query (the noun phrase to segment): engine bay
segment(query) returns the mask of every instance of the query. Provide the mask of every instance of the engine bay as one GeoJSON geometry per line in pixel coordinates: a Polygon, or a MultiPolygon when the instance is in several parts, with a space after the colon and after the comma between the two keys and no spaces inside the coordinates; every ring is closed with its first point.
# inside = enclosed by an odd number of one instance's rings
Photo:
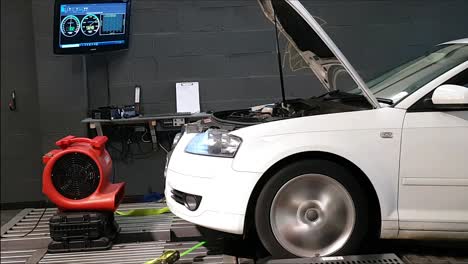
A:
{"type": "Polygon", "coordinates": [[[216,127],[215,123],[228,124],[240,127],[281,120],[292,118],[326,114],[373,109],[368,102],[363,96],[336,91],[332,91],[323,95],[306,99],[294,99],[276,103],[257,106],[246,109],[222,111],[213,113],[213,118],[210,122],[212,126],[216,127]]]}

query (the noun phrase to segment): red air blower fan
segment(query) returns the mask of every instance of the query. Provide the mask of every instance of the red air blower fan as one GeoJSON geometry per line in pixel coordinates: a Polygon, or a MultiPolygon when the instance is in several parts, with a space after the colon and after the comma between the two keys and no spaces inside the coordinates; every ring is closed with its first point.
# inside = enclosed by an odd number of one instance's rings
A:
{"type": "Polygon", "coordinates": [[[56,145],[61,148],[53,150],[43,156],[43,162],[45,166],[43,173],[43,192],[59,209],[58,213],[49,220],[50,234],[53,241],[49,246],[49,252],[64,252],[103,249],[110,248],[113,240],[118,232],[118,226],[114,219],[114,213],[123,199],[125,183],[112,184],[110,178],[112,171],[112,160],[105,148],[107,137],[99,136],[93,139],[68,136],[56,142],[56,145]]]}
{"type": "Polygon", "coordinates": [[[43,173],[43,193],[62,211],[115,211],[119,205],[124,195],[124,183],[112,184],[109,179],[112,172],[112,161],[110,155],[105,149],[105,144],[107,141],[107,137],[99,136],[92,139],[69,136],[56,142],[56,145],[62,149],[53,150],[43,156],[43,162],[45,166],[43,173]]]}

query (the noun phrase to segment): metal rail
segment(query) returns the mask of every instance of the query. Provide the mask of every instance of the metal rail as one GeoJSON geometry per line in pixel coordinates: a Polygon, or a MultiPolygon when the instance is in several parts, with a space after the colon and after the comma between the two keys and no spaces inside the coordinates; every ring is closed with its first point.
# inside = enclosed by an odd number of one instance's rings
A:
{"type": "Polygon", "coordinates": [[[315,264],[370,264],[374,263],[391,264],[405,264],[402,260],[394,254],[376,254],[374,255],[365,255],[347,256],[327,257],[307,258],[291,259],[271,260],[260,263],[267,264],[315,264]]]}

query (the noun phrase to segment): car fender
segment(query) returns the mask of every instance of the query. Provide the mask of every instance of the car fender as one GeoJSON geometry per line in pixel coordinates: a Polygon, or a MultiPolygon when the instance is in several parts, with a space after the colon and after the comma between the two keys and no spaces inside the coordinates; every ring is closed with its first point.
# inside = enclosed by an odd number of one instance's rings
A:
{"type": "MultiPolygon", "coordinates": [[[[401,130],[404,117],[404,111],[392,109],[381,116],[376,111],[371,114],[361,113],[368,120],[356,122],[351,129],[346,128],[340,129],[338,124],[331,124],[332,130],[324,129],[320,130],[304,131],[294,133],[274,134],[274,129],[270,135],[261,135],[261,131],[256,134],[253,128],[248,132],[256,137],[249,137],[245,132],[241,133],[244,140],[232,164],[234,171],[255,172],[263,174],[270,168],[282,160],[293,155],[306,152],[323,152],[339,156],[351,162],[365,174],[374,187],[380,203],[382,220],[387,221],[398,221],[397,204],[398,182],[401,130]],[[382,124],[370,126],[364,124],[372,121],[368,117],[372,117],[382,124]]],[[[334,116],[335,122],[341,119],[334,116]]]]}

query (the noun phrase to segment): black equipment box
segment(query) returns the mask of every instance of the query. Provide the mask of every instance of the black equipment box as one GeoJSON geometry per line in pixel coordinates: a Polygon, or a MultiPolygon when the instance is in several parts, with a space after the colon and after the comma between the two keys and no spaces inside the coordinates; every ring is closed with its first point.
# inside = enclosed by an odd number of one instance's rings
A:
{"type": "Polygon", "coordinates": [[[48,253],[62,253],[73,252],[88,251],[92,251],[107,250],[112,248],[113,241],[106,237],[101,237],[103,238],[92,240],[75,240],[65,241],[61,242],[53,241],[48,245],[48,253]]]}
{"type": "Polygon", "coordinates": [[[106,120],[121,119],[122,117],[122,113],[120,108],[116,107],[98,107],[100,108],[91,111],[91,118],[96,119],[108,119],[106,120]]]}
{"type": "Polygon", "coordinates": [[[133,105],[129,105],[131,106],[117,107],[113,106],[105,107],[100,107],[91,111],[91,116],[89,116],[93,119],[101,119],[110,120],[126,118],[130,118],[138,116],[139,114],[135,106],[133,105]]]}
{"type": "Polygon", "coordinates": [[[51,218],[49,222],[50,232],[50,236],[53,240],[49,245],[49,252],[53,253],[79,251],[99,250],[108,249],[112,246],[112,242],[116,237],[120,229],[114,218],[114,212],[59,212],[51,218]]]}

